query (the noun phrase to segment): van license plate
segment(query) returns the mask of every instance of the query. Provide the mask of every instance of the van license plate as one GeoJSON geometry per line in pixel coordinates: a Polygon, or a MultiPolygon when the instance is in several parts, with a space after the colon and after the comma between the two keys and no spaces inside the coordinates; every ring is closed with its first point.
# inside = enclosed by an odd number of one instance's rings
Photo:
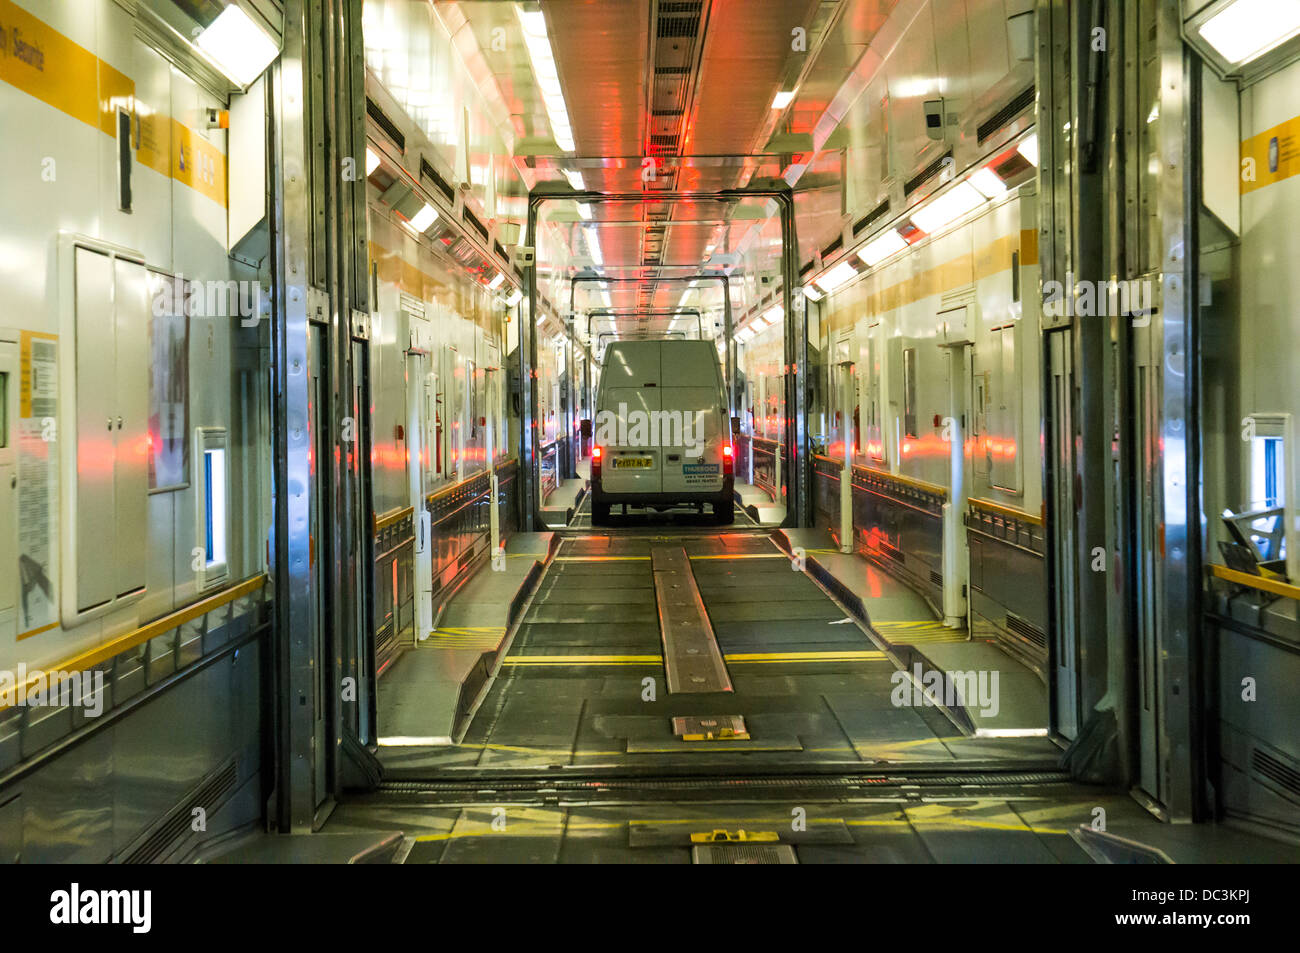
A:
{"type": "Polygon", "coordinates": [[[653,458],[649,457],[618,457],[613,460],[613,469],[619,469],[652,468],[654,463],[653,458]]]}

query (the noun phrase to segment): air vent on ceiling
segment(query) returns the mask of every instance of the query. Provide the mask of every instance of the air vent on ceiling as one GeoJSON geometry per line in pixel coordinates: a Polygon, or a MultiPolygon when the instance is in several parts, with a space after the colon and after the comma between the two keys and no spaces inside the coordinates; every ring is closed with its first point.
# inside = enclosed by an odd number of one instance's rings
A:
{"type": "Polygon", "coordinates": [[[977,131],[978,142],[982,143],[1007,125],[1020,113],[1034,104],[1036,97],[1036,87],[1031,84],[1028,88],[1024,89],[978,126],[977,131]]]}
{"type": "Polygon", "coordinates": [[[233,758],[220,769],[209,777],[189,799],[176,807],[138,847],[125,857],[124,863],[136,864],[157,862],[164,859],[182,837],[191,830],[195,809],[200,808],[209,819],[236,787],[237,773],[235,762],[233,758]]]}
{"type": "Polygon", "coordinates": [[[449,203],[454,205],[455,193],[453,188],[434,168],[426,159],[422,157],[420,166],[421,174],[429,179],[442,193],[449,203]]]}
{"type": "Polygon", "coordinates": [[[815,267],[815,261],[809,261],[800,269],[799,274],[800,278],[806,277],[815,267]]]}
{"type": "Polygon", "coordinates": [[[484,242],[487,242],[489,238],[489,231],[475,215],[467,208],[462,210],[463,220],[467,223],[480,235],[484,242]]]}
{"type": "Polygon", "coordinates": [[[930,582],[941,589],[943,585],[943,575],[933,570],[929,570],[929,576],[930,582]]]}
{"type": "Polygon", "coordinates": [[[1264,778],[1279,786],[1286,792],[1295,797],[1300,797],[1300,771],[1275,757],[1258,748],[1253,748],[1251,761],[1253,770],[1264,778]]]}
{"type": "Polygon", "coordinates": [[[658,13],[657,36],[661,38],[694,37],[698,31],[702,7],[702,0],[684,0],[684,2],[668,2],[659,4],[658,13]]]}
{"type": "Polygon", "coordinates": [[[890,200],[887,198],[869,213],[854,223],[853,230],[854,235],[856,236],[868,228],[877,221],[888,213],[890,209],[890,200]]]}
{"type": "Polygon", "coordinates": [[[833,241],[822,249],[821,253],[821,257],[826,260],[843,247],[843,235],[833,241]]]}
{"type": "Polygon", "coordinates": [[[1039,627],[1013,614],[1007,613],[1005,625],[1007,630],[1018,635],[1027,640],[1039,648],[1045,649],[1047,645],[1046,635],[1039,627]]]}
{"type": "Polygon", "coordinates": [[[399,128],[383,111],[373,100],[367,97],[366,104],[367,114],[383,132],[401,151],[405,152],[405,137],[399,128]]]}
{"type": "Polygon", "coordinates": [[[904,186],[904,196],[909,196],[931,179],[940,174],[948,160],[952,158],[953,153],[951,149],[931,163],[914,177],[906,182],[904,186]]]}
{"type": "Polygon", "coordinates": [[[504,259],[507,257],[504,249],[500,242],[493,240],[493,249],[498,256],[504,259]]]}

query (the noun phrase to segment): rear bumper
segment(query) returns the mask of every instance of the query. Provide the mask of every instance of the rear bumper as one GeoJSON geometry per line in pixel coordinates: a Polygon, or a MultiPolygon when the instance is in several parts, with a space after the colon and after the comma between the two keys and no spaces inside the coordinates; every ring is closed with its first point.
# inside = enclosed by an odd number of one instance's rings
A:
{"type": "Polygon", "coordinates": [[[659,505],[678,503],[712,503],[722,499],[731,500],[734,495],[734,476],[728,476],[723,479],[723,486],[718,490],[704,491],[636,492],[612,493],[604,491],[600,479],[593,479],[591,489],[592,503],[659,505]]]}

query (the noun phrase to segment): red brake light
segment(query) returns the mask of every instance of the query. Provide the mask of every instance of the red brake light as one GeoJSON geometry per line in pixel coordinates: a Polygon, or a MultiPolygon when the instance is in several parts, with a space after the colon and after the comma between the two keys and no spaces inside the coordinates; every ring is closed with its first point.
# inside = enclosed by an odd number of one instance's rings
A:
{"type": "Polygon", "coordinates": [[[601,474],[602,449],[596,445],[592,450],[591,474],[593,478],[598,478],[601,474]]]}
{"type": "Polygon", "coordinates": [[[734,453],[732,445],[728,444],[724,444],[723,449],[723,471],[724,475],[732,475],[734,471],[734,453]]]}

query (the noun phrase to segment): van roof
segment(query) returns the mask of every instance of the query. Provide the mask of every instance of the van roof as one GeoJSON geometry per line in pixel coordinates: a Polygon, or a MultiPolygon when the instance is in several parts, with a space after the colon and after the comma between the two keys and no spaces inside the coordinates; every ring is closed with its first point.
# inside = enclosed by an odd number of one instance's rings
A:
{"type": "Polygon", "coordinates": [[[653,341],[614,341],[607,346],[602,367],[602,386],[642,386],[649,384],[664,386],[712,386],[721,384],[720,367],[715,346],[709,341],[677,340],[653,341]]]}

